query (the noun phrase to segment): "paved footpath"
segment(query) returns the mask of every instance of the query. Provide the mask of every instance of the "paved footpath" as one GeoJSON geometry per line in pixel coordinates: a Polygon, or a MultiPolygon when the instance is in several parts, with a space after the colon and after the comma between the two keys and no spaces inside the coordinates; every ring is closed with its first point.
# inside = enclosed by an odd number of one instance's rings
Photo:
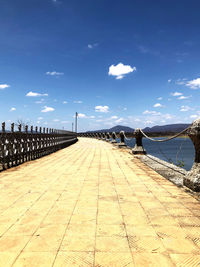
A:
{"type": "Polygon", "coordinates": [[[50,155],[0,173],[0,267],[12,266],[44,267],[53,266],[58,267],[75,266],[86,267],[91,266],[102,267],[106,266],[110,267],[153,266],[161,267],[180,266],[200,266],[200,202],[152,170],[130,154],[114,147],[110,144],[99,140],[80,138],[76,144],[50,155]]]}

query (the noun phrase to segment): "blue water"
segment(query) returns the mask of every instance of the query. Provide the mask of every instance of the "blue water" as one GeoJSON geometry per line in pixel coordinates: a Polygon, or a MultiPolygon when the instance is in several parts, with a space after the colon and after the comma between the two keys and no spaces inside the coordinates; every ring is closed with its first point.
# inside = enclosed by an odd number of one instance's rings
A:
{"type": "MultiPolygon", "coordinates": [[[[176,138],[172,140],[164,142],[154,142],[145,138],[143,138],[143,146],[147,153],[159,158],[168,162],[172,162],[176,165],[177,165],[183,162],[184,166],[180,166],[186,170],[190,170],[193,164],[194,160],[195,150],[194,152],[194,147],[191,140],[188,138],[176,138]]],[[[126,143],[128,146],[133,148],[135,144],[135,138],[130,140],[126,140],[126,143]]],[[[153,138],[156,139],[166,139],[164,138],[153,138]]]]}

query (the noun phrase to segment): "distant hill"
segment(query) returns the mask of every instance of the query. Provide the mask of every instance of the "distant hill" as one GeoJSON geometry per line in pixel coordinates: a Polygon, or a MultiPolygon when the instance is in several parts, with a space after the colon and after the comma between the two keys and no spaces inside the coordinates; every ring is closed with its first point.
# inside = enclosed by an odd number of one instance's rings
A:
{"type": "Polygon", "coordinates": [[[122,131],[129,132],[134,132],[134,129],[126,126],[116,125],[118,126],[115,126],[109,129],[103,129],[95,131],[87,131],[91,133],[94,132],[118,132],[122,131]]]}
{"type": "MultiPolygon", "coordinates": [[[[170,125],[155,126],[151,127],[147,127],[143,129],[144,132],[149,133],[162,133],[166,132],[171,133],[176,133],[180,132],[189,126],[191,124],[168,124],[170,125]]],[[[119,125],[118,125],[108,129],[104,129],[93,131],[87,131],[88,133],[97,132],[117,132],[124,131],[127,133],[133,133],[134,131],[134,129],[130,127],[119,125]]]]}
{"type": "Polygon", "coordinates": [[[168,125],[158,126],[154,126],[150,128],[151,127],[147,127],[142,130],[145,132],[152,133],[156,133],[171,132],[176,133],[180,132],[188,127],[191,124],[170,124],[168,125]]]}

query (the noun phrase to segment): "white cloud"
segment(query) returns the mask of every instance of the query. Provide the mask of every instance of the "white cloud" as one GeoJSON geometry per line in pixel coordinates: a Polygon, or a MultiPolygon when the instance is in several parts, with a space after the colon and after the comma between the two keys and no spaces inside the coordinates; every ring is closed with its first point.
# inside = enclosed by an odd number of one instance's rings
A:
{"type": "Polygon", "coordinates": [[[124,78],[125,75],[134,71],[136,71],[136,67],[133,67],[133,68],[129,65],[125,65],[122,63],[117,64],[116,66],[112,65],[109,67],[109,71],[108,74],[114,76],[116,76],[116,79],[120,79],[124,78]]]}
{"type": "Polygon", "coordinates": [[[42,112],[46,112],[44,113],[48,112],[51,112],[55,110],[54,108],[46,106],[44,106],[44,108],[40,111],[42,112]]]}
{"type": "Polygon", "coordinates": [[[147,114],[157,116],[157,115],[161,115],[161,113],[159,112],[146,110],[142,113],[146,115],[147,114]]]}
{"type": "Polygon", "coordinates": [[[31,97],[35,97],[44,96],[48,96],[48,94],[44,93],[46,94],[43,94],[35,92],[34,92],[31,91],[27,93],[26,96],[31,97]]]}
{"type": "Polygon", "coordinates": [[[142,121],[138,118],[135,118],[134,120],[135,122],[139,122],[142,121]]]}
{"type": "Polygon", "coordinates": [[[75,103],[80,104],[84,102],[79,100],[77,101],[73,101],[73,103],[75,103]]]}
{"type": "Polygon", "coordinates": [[[68,102],[67,101],[63,101],[63,104],[67,104],[68,102]]]}
{"type": "Polygon", "coordinates": [[[153,124],[153,121],[148,120],[143,123],[147,124],[153,124]]]}
{"type": "Polygon", "coordinates": [[[192,89],[200,89],[200,78],[198,78],[187,82],[186,85],[187,86],[191,88],[192,89]]]}
{"type": "Polygon", "coordinates": [[[168,83],[171,83],[172,79],[168,79],[168,83]]]}
{"type": "Polygon", "coordinates": [[[153,107],[157,107],[155,108],[160,107],[164,107],[162,104],[158,103],[156,103],[156,105],[155,103],[153,107]]]}
{"type": "Polygon", "coordinates": [[[42,99],[38,101],[35,101],[36,104],[40,104],[44,103],[44,99],[42,99]]]}
{"type": "Polygon", "coordinates": [[[118,119],[118,116],[111,116],[110,118],[111,120],[116,119],[118,119]]]}
{"type": "Polygon", "coordinates": [[[162,97],[158,97],[157,100],[162,100],[164,98],[162,97]]]}
{"type": "Polygon", "coordinates": [[[182,112],[186,112],[191,110],[193,109],[188,106],[181,106],[180,111],[182,112]]]}
{"type": "Polygon", "coordinates": [[[16,108],[14,107],[13,106],[10,110],[10,112],[15,111],[16,111],[16,108]]]}
{"type": "Polygon", "coordinates": [[[78,117],[81,118],[86,118],[87,116],[86,115],[82,113],[78,113],[78,117]]]}
{"type": "Polygon", "coordinates": [[[122,109],[125,111],[128,109],[125,107],[122,109]]]}
{"type": "Polygon", "coordinates": [[[61,120],[57,119],[52,120],[55,122],[59,122],[61,120]]]}
{"type": "Polygon", "coordinates": [[[199,117],[198,115],[191,115],[190,117],[191,119],[195,119],[199,117]]]}
{"type": "Polygon", "coordinates": [[[49,72],[50,71],[46,72],[46,75],[55,76],[60,76],[65,74],[62,72],[57,72],[55,71],[49,72]]]}
{"type": "Polygon", "coordinates": [[[38,117],[38,119],[39,121],[43,119],[43,117],[38,117]]]}
{"type": "Polygon", "coordinates": [[[6,88],[10,87],[10,85],[6,84],[0,84],[0,90],[4,90],[6,88]]]}
{"type": "Polygon", "coordinates": [[[120,123],[124,121],[124,119],[122,118],[120,118],[116,120],[115,123],[120,123]]]}
{"type": "Polygon", "coordinates": [[[179,85],[184,85],[185,84],[187,79],[185,78],[181,79],[176,80],[176,82],[175,83],[179,85]]]}
{"type": "Polygon", "coordinates": [[[170,94],[173,96],[181,96],[183,94],[180,92],[175,92],[170,94]]]}
{"type": "Polygon", "coordinates": [[[109,112],[109,107],[107,106],[96,106],[95,108],[95,112],[100,112],[105,113],[109,112]]]}
{"type": "Polygon", "coordinates": [[[96,117],[92,115],[93,116],[91,116],[88,118],[94,119],[96,117]]]}
{"type": "Polygon", "coordinates": [[[68,121],[61,121],[62,124],[66,124],[70,122],[68,121]]]}
{"type": "Polygon", "coordinates": [[[88,48],[91,49],[92,49],[97,46],[98,46],[98,43],[93,43],[95,44],[88,44],[88,48]]]}
{"type": "Polygon", "coordinates": [[[176,99],[182,100],[190,98],[192,96],[183,96],[183,95],[179,97],[176,99]]]}

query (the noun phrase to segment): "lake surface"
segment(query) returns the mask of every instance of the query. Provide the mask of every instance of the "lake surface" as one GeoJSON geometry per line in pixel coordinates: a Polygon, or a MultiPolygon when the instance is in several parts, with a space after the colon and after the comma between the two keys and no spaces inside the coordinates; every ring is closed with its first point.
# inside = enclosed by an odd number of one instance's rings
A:
{"type": "MultiPolygon", "coordinates": [[[[194,157],[195,153],[193,144],[190,138],[176,138],[172,140],[164,142],[154,142],[148,139],[144,138],[143,139],[143,147],[146,149],[147,153],[159,158],[168,162],[172,162],[176,165],[184,164],[184,166],[180,166],[186,170],[190,170],[192,166],[194,161],[194,157]]],[[[134,138],[129,141],[130,140],[126,140],[126,143],[128,146],[133,148],[135,144],[135,138],[134,138]]],[[[166,138],[159,138],[153,138],[156,139],[167,139],[166,138]]]]}

